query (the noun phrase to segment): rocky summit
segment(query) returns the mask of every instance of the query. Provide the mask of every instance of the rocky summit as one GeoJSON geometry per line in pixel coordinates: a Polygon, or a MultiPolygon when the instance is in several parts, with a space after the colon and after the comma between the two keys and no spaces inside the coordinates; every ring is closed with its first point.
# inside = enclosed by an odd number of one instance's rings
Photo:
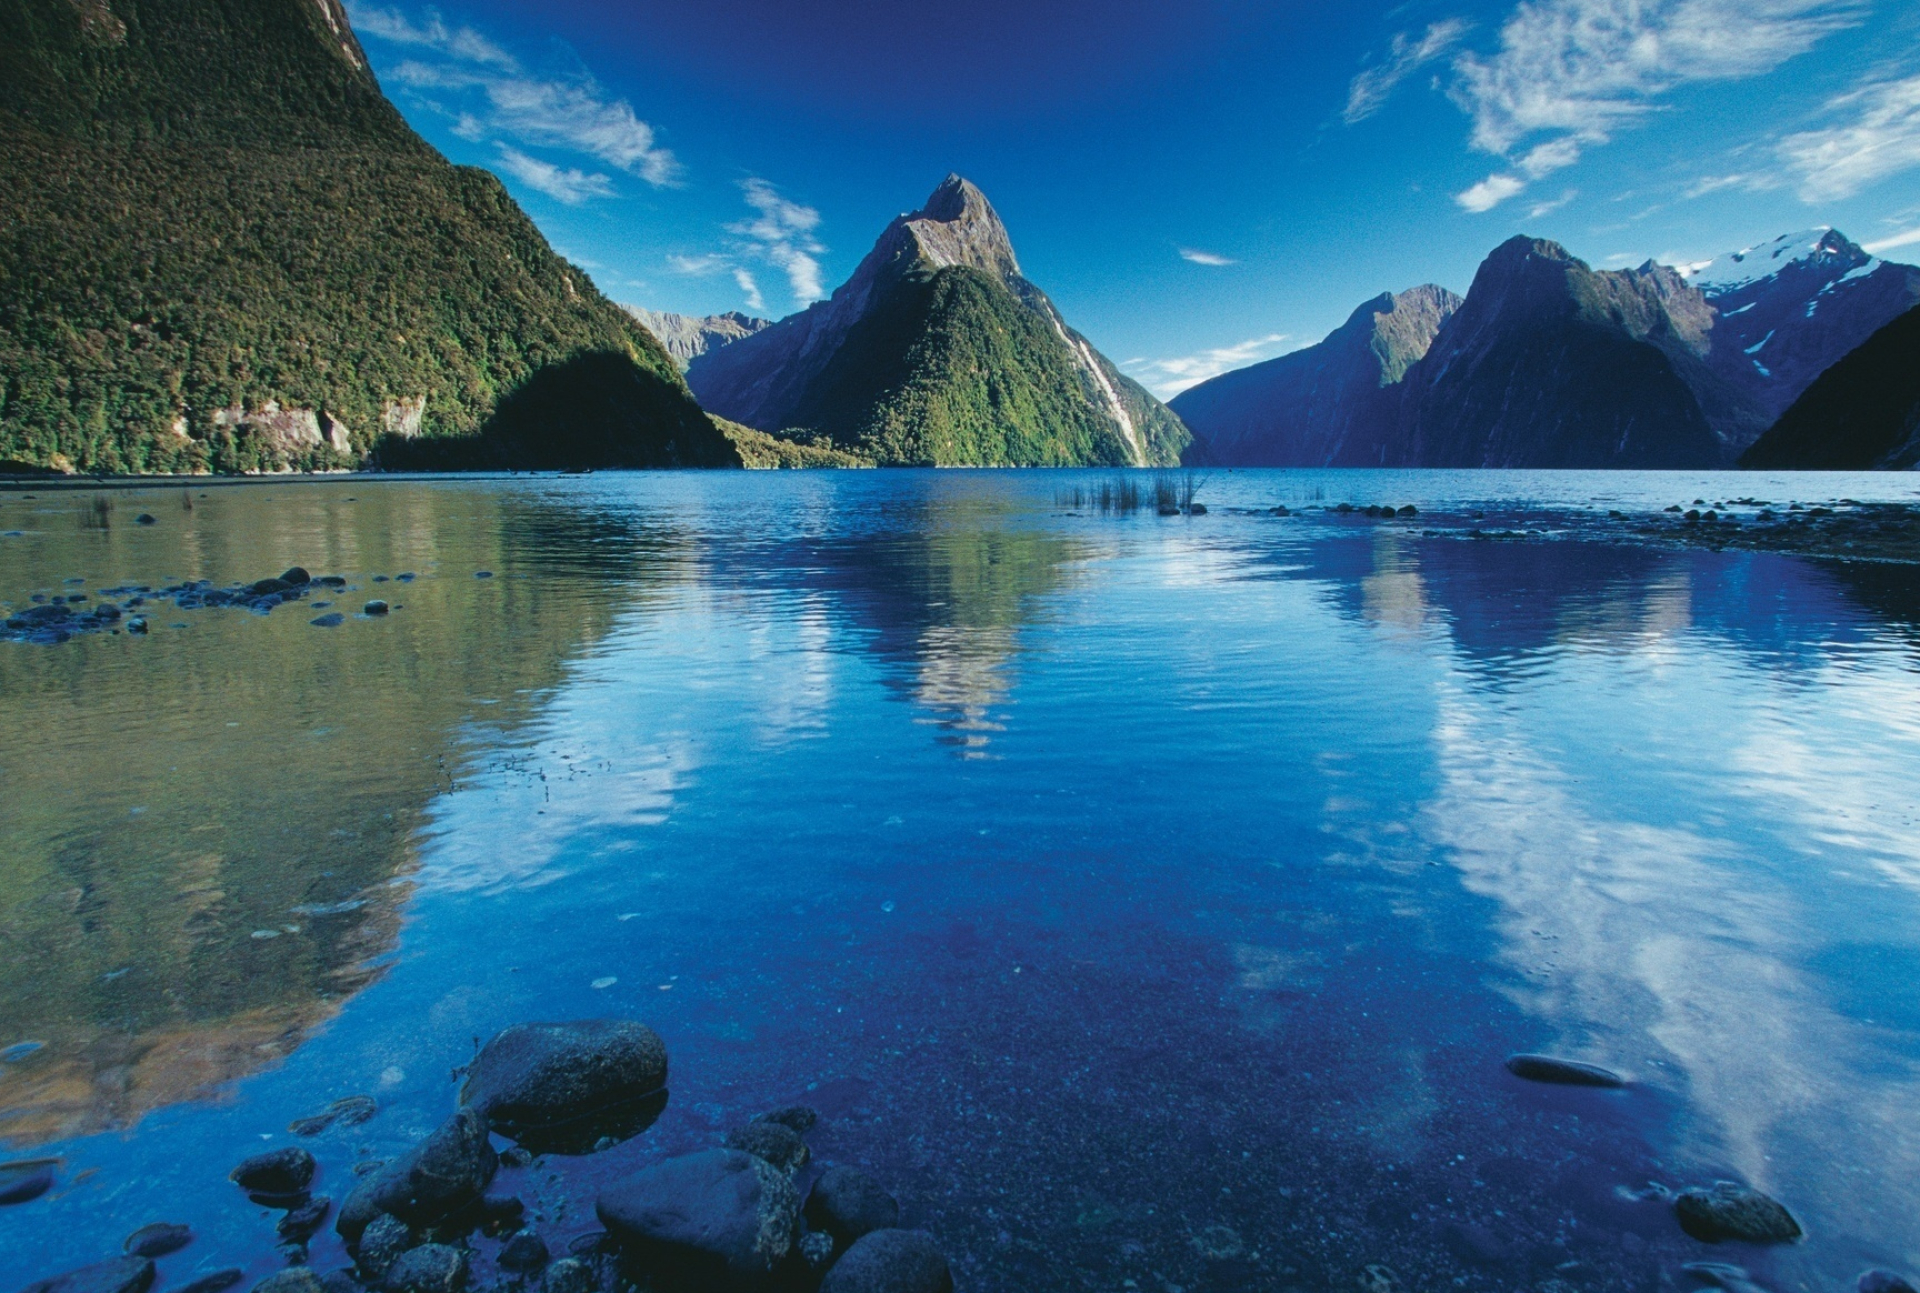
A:
{"type": "Polygon", "coordinates": [[[624,307],[629,314],[658,340],[683,371],[694,359],[707,352],[754,334],[770,325],[770,321],[734,311],[703,317],[697,317],[630,306],[624,307]]]}
{"type": "Polygon", "coordinates": [[[665,350],[552,248],[491,173],[451,164],[414,132],[384,95],[337,0],[0,0],[0,374],[0,459],[20,468],[111,473],[287,470],[365,465],[463,467],[737,464],[739,456],[693,401],[665,350]]]}
{"type": "Polygon", "coordinates": [[[938,465],[1151,465],[1177,462],[1190,437],[1180,420],[1091,346],[1022,272],[1004,224],[979,188],[955,174],[939,184],[920,210],[894,219],[850,278],[825,301],[692,361],[687,380],[709,411],[759,430],[828,445],[882,463],[938,465]]]}

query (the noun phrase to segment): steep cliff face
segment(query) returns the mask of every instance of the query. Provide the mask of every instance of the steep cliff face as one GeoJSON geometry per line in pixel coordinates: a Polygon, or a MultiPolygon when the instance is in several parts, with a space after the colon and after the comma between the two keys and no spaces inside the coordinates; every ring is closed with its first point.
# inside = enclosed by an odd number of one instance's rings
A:
{"type": "Polygon", "coordinates": [[[770,326],[770,321],[738,312],[699,317],[650,310],[630,305],[622,308],[657,339],[683,372],[692,360],[709,351],[725,346],[770,326]]]}
{"type": "Polygon", "coordinates": [[[1743,467],[1800,470],[1912,469],[1920,466],[1920,307],[1915,307],[1875,332],[1867,341],[1822,373],[1740,461],[1743,467]]]}
{"type": "Polygon", "coordinates": [[[1697,331],[1670,309],[1667,298],[1677,287],[1640,274],[1595,272],[1553,242],[1516,237],[1499,247],[1481,266],[1464,301],[1405,382],[1408,407],[1395,462],[1433,466],[1540,467],[1685,467],[1715,463],[1723,457],[1722,442],[1681,370],[1704,368],[1696,352],[1697,331]]]}
{"type": "Polygon", "coordinates": [[[1194,433],[1187,460],[1227,466],[1377,466],[1394,452],[1402,403],[1401,380],[1426,352],[1461,300],[1446,289],[1427,284],[1396,295],[1384,294],[1360,306],[1346,322],[1317,345],[1214,378],[1177,396],[1169,405],[1194,433]]]}
{"type": "Polygon", "coordinates": [[[894,219],[853,274],[829,299],[691,363],[687,378],[705,405],[722,416],[768,432],[803,431],[828,437],[841,448],[882,462],[997,465],[1144,464],[1176,462],[1189,437],[1181,422],[1071,329],[1046,295],[1023,276],[1005,227],[978,187],[951,175],[918,211],[894,219]]]}
{"type": "Polygon", "coordinates": [[[722,464],[738,457],[696,405],[661,346],[556,255],[491,174],[450,165],[412,132],[380,91],[337,0],[0,0],[0,460],[103,472],[285,469],[353,465],[367,459],[430,466],[722,464]]]}

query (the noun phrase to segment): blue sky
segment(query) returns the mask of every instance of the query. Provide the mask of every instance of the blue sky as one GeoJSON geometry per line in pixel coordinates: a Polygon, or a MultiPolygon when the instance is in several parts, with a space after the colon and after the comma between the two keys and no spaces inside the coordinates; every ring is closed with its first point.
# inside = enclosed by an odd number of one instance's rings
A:
{"type": "Polygon", "coordinates": [[[843,0],[655,0],[443,3],[436,7],[364,0],[351,10],[376,72],[412,124],[453,159],[496,171],[554,243],[619,301],[694,314],[738,309],[778,318],[843,281],[893,214],[914,208],[949,170],[978,182],[1009,224],[1024,270],[1102,350],[1163,395],[1203,376],[1316,341],[1371,295],[1431,281],[1464,292],[1486,251],[1517,232],[1555,238],[1598,267],[1699,260],[1811,225],[1832,224],[1884,255],[1920,261],[1920,4],[1901,0],[1418,0],[1394,5],[1238,0],[843,0]]]}

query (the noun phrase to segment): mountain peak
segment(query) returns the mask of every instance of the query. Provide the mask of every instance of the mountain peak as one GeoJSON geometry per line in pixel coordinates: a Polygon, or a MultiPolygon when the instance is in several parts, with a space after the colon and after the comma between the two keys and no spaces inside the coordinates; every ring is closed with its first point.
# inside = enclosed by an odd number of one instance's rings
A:
{"type": "Polygon", "coordinates": [[[1821,226],[1784,235],[1761,244],[1718,256],[1709,261],[1685,267],[1682,272],[1694,286],[1710,296],[1725,295],[1774,276],[1796,265],[1852,270],[1870,262],[1873,258],[1834,227],[1821,226]]]}
{"type": "MultiPolygon", "coordinates": [[[[921,210],[902,217],[899,225],[913,241],[916,256],[936,269],[961,264],[988,272],[1008,282],[1019,277],[1021,272],[1005,227],[981,189],[954,172],[936,187],[921,210]]],[[[883,234],[883,247],[889,238],[883,234]]]]}

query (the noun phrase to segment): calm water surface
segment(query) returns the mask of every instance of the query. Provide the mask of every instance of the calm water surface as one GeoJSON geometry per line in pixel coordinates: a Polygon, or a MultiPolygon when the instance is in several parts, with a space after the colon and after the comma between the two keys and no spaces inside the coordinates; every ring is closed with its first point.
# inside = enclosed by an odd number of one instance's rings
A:
{"type": "MultiPolygon", "coordinates": [[[[1365,1264],[1386,1263],[1411,1290],[1686,1289],[1685,1262],[1737,1262],[1772,1290],[1843,1290],[1867,1266],[1920,1269],[1920,581],[1906,569],[1575,542],[1489,544],[1262,508],[1344,500],[1460,507],[1481,499],[1647,510],[1698,497],[1912,499],[1908,478],[1237,471],[1206,480],[1206,518],[1074,514],[1055,501],[1068,474],[869,472],[256,484],[114,493],[0,494],[1,600],[184,579],[253,580],[295,563],[351,579],[338,610],[384,596],[396,612],[316,629],[310,601],[261,614],[146,606],[153,634],[0,646],[0,1127],[10,1155],[63,1159],[53,1193],[0,1212],[5,1287],[107,1256],[147,1221],[189,1221],[200,1237],[160,1263],[162,1289],[230,1264],[261,1278],[278,1266],[271,1221],[224,1180],[228,1168],[337,1096],[374,1094],[379,1117],[308,1141],[337,1200],[360,1159],[391,1156],[452,1110],[452,1069],[508,1022],[617,1013],[646,1019],[671,1048],[673,1104],[650,1133],[602,1155],[503,1174],[555,1247],[591,1228],[594,1183],[796,1100],[823,1111],[815,1158],[866,1164],[945,1245],[963,1290],[1353,1289],[1365,1264]],[[1744,1179],[1787,1202],[1809,1234],[1789,1249],[1708,1248],[1682,1236],[1656,1189],[1744,1179]],[[1526,1086],[1500,1066],[1523,1048],[1602,1062],[1634,1079],[1622,1093],[1526,1086]]],[[[346,1261],[329,1230],[311,1251],[323,1273],[346,1261]]]]}

